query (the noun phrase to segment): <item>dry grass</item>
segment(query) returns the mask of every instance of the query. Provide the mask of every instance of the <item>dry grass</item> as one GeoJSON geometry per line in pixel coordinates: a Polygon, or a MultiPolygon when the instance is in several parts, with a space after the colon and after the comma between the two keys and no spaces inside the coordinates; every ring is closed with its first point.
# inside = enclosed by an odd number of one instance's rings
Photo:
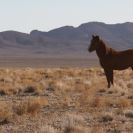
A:
{"type": "Polygon", "coordinates": [[[46,125],[45,126],[41,126],[38,132],[41,133],[57,133],[57,132],[53,127],[46,125]]]}
{"type": "Polygon", "coordinates": [[[129,118],[133,118],[133,110],[125,110],[125,116],[129,118]]]}
{"type": "Polygon", "coordinates": [[[83,126],[84,120],[84,118],[82,116],[73,114],[67,114],[63,119],[62,126],[63,132],[66,133],[89,133],[90,131],[90,129],[86,128],[83,126]]]}
{"type": "Polygon", "coordinates": [[[29,114],[36,115],[34,114],[38,113],[41,108],[48,105],[48,102],[46,98],[42,98],[38,97],[36,98],[32,98],[22,101],[19,102],[15,105],[13,107],[14,112],[18,115],[29,114]]]}
{"type": "Polygon", "coordinates": [[[12,117],[12,108],[11,110],[10,106],[7,106],[9,105],[4,102],[0,102],[0,125],[3,125],[9,123],[12,117]]]}
{"type": "Polygon", "coordinates": [[[133,129],[132,123],[133,117],[133,88],[132,90],[133,85],[132,81],[133,74],[131,70],[119,71],[115,71],[115,85],[108,90],[105,76],[102,69],[98,68],[70,68],[36,69],[27,68],[23,69],[0,69],[0,130],[7,133],[8,132],[14,133],[15,132],[24,132],[55,133],[106,133],[127,132],[132,133],[133,129]]]}
{"type": "Polygon", "coordinates": [[[100,122],[108,122],[113,121],[113,114],[109,113],[105,114],[103,114],[100,119],[100,122]]]}

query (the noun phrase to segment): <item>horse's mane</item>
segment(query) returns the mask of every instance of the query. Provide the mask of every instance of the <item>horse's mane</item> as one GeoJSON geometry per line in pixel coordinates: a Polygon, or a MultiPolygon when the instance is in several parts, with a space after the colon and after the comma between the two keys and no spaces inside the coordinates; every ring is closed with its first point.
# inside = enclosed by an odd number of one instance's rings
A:
{"type": "Polygon", "coordinates": [[[100,40],[100,44],[105,50],[106,54],[110,54],[116,52],[116,50],[110,47],[108,47],[107,43],[105,43],[101,38],[100,40]]]}

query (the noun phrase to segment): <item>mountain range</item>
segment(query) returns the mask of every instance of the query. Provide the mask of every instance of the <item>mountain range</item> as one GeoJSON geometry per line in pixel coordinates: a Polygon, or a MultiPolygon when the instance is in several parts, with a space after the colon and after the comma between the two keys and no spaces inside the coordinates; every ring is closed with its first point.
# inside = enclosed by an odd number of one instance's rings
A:
{"type": "Polygon", "coordinates": [[[131,22],[122,23],[116,24],[107,24],[100,22],[91,22],[87,23],[84,23],[77,27],[70,26],[66,26],[51,30],[47,32],[35,30],[32,31],[28,34],[15,31],[8,31],[0,32],[0,55],[1,57],[5,56],[20,57],[18,56],[25,57],[41,57],[48,58],[46,57],[65,58],[91,58],[95,57],[95,54],[89,54],[87,50],[87,49],[89,45],[92,34],[96,34],[100,36],[101,38],[107,42],[109,46],[118,50],[133,48],[133,23],[131,22]]]}

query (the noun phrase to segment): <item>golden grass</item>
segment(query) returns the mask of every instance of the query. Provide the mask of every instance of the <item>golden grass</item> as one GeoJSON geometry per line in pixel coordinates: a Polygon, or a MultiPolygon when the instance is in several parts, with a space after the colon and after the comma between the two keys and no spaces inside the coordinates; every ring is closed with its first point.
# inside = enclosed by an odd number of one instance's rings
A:
{"type": "Polygon", "coordinates": [[[57,133],[57,131],[52,127],[48,125],[45,125],[41,126],[38,132],[41,133],[57,133]]]}
{"type": "Polygon", "coordinates": [[[98,68],[58,68],[36,69],[26,68],[24,69],[0,69],[0,124],[8,124],[8,121],[10,126],[1,128],[3,131],[3,128],[8,132],[9,132],[8,128],[14,130],[24,132],[33,132],[32,127],[36,131],[44,133],[46,132],[52,133],[56,132],[67,133],[104,133],[119,131],[125,131],[124,128],[128,131],[133,131],[131,120],[127,123],[128,118],[132,120],[133,100],[132,80],[133,74],[131,70],[119,71],[115,71],[115,77],[114,79],[115,85],[108,90],[105,76],[102,69],[98,68]],[[25,126],[24,131],[21,129],[25,126]],[[18,127],[13,127],[16,125],[18,127]],[[13,121],[14,125],[12,123],[13,121]]]}
{"type": "Polygon", "coordinates": [[[9,121],[10,123],[10,121],[12,117],[12,110],[10,106],[8,106],[8,104],[4,102],[0,102],[0,125],[7,124],[9,121]]]}
{"type": "Polygon", "coordinates": [[[38,113],[42,106],[43,107],[48,105],[48,100],[46,98],[42,98],[38,97],[36,98],[30,98],[26,100],[19,102],[15,105],[13,107],[14,112],[18,115],[29,114],[30,114],[34,115],[38,113]]]}

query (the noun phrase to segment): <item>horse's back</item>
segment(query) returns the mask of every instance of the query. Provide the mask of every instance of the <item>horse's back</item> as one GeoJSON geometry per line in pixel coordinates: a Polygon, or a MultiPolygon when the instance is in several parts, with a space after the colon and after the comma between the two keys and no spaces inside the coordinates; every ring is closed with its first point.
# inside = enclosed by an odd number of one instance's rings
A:
{"type": "Polygon", "coordinates": [[[101,66],[105,68],[105,69],[109,69],[122,70],[127,68],[133,66],[133,49],[128,49],[130,50],[120,51],[111,51],[111,53],[109,55],[102,59],[100,59],[100,62],[101,66]]]}
{"type": "Polygon", "coordinates": [[[129,67],[133,66],[133,49],[130,49],[128,50],[116,52],[112,57],[114,57],[112,59],[113,65],[116,69],[120,70],[118,69],[125,69],[129,67]]]}
{"type": "Polygon", "coordinates": [[[112,57],[119,58],[123,58],[123,59],[127,58],[125,59],[129,58],[133,58],[133,49],[128,49],[130,50],[119,51],[115,51],[112,55],[112,57]]]}

